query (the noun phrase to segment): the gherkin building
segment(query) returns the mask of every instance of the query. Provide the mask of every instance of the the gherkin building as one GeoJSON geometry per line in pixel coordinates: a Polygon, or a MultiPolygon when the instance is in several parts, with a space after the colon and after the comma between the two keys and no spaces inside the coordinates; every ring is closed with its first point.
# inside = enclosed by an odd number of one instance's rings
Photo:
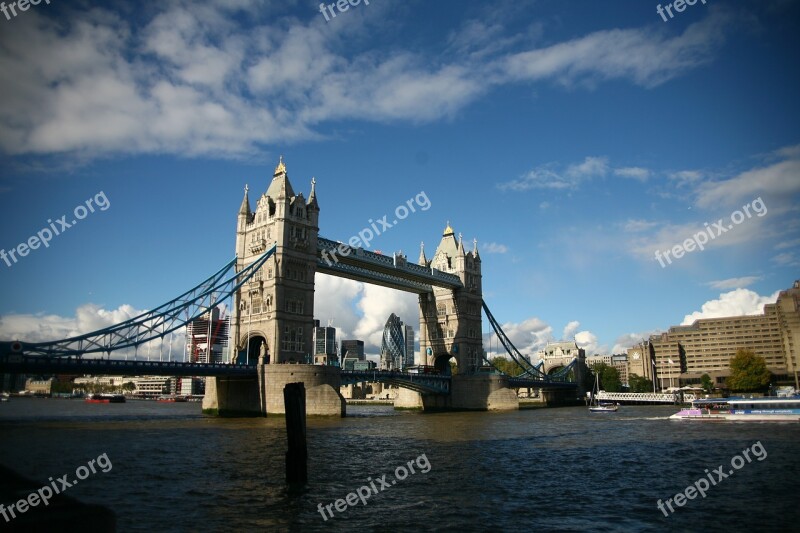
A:
{"type": "Polygon", "coordinates": [[[412,364],[414,356],[414,337],[413,328],[404,325],[398,316],[392,313],[388,319],[384,328],[381,346],[381,368],[388,370],[396,369],[400,370],[412,364]]]}

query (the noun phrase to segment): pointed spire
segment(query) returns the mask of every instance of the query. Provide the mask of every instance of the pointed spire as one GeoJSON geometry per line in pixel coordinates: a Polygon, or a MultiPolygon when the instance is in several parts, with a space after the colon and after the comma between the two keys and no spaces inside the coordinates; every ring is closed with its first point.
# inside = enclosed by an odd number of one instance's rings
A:
{"type": "Polygon", "coordinates": [[[449,223],[449,221],[448,219],[446,227],[443,233],[443,236],[453,235],[454,233],[453,229],[452,228],[449,223]]]}
{"type": "Polygon", "coordinates": [[[311,190],[309,198],[307,202],[307,205],[316,207],[319,208],[316,196],[315,186],[316,182],[315,177],[312,177],[311,184],[311,190]]]}
{"type": "Polygon", "coordinates": [[[419,259],[418,260],[418,264],[423,266],[427,266],[427,259],[425,255],[424,248],[424,242],[421,242],[419,259]]]}
{"type": "Polygon", "coordinates": [[[474,238],[473,241],[474,248],[473,250],[473,254],[476,259],[479,259],[478,243],[477,238],[474,238]]]}
{"type": "Polygon", "coordinates": [[[463,244],[463,238],[461,233],[459,233],[458,242],[458,251],[461,255],[465,255],[465,250],[463,244]]]}
{"type": "Polygon", "coordinates": [[[251,213],[248,194],[249,186],[245,185],[244,191],[244,195],[241,206],[240,205],[239,215],[244,215],[249,216],[251,213]]]}
{"type": "Polygon", "coordinates": [[[279,163],[276,167],[272,181],[267,191],[266,195],[274,199],[279,198],[291,198],[295,196],[294,192],[288,178],[285,164],[281,155],[280,157],[279,163]]]}

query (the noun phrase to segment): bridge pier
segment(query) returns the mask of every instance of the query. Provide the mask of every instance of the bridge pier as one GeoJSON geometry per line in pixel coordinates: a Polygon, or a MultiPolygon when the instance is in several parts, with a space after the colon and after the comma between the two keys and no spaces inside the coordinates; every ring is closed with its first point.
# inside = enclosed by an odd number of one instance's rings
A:
{"type": "Polygon", "coordinates": [[[450,395],[427,393],[420,393],[407,389],[401,388],[395,401],[395,408],[402,409],[441,410],[469,410],[486,411],[519,410],[519,402],[515,391],[509,387],[507,379],[503,376],[493,375],[456,375],[452,377],[450,395]]]}
{"type": "Polygon", "coordinates": [[[206,377],[205,393],[202,404],[203,413],[221,416],[261,416],[262,412],[259,406],[259,381],[254,377],[206,377]]]}
{"type": "Polygon", "coordinates": [[[327,416],[344,417],[346,413],[346,401],[340,393],[341,378],[339,368],[330,366],[294,364],[266,364],[258,365],[259,397],[257,404],[263,415],[285,415],[285,407],[283,393],[285,385],[289,383],[301,382],[305,385],[306,403],[306,415],[311,416],[327,416]]]}
{"type": "Polygon", "coordinates": [[[541,389],[542,401],[548,406],[582,405],[582,400],[577,397],[575,391],[562,389],[541,389]]]}
{"type": "Polygon", "coordinates": [[[306,415],[311,416],[331,416],[344,417],[346,412],[346,403],[339,391],[341,380],[339,368],[316,365],[281,364],[263,364],[257,366],[257,377],[207,377],[205,394],[202,407],[205,414],[224,416],[256,416],[285,415],[285,408],[283,390],[286,384],[300,382],[304,383],[306,398],[306,415]]]}

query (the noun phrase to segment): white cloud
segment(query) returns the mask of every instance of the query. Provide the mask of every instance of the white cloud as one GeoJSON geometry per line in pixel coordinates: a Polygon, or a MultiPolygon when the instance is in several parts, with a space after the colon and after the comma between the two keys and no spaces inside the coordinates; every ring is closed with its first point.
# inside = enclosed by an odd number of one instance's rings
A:
{"type": "Polygon", "coordinates": [[[614,175],[627,178],[634,179],[639,181],[644,182],[648,180],[651,174],[650,170],[640,167],[625,167],[614,169],[614,175]]]}
{"type": "Polygon", "coordinates": [[[506,245],[498,243],[492,242],[487,243],[483,243],[482,248],[486,253],[503,254],[508,253],[509,249],[506,245]]]}
{"type": "Polygon", "coordinates": [[[575,334],[575,341],[577,345],[585,350],[587,355],[602,353],[606,351],[606,347],[599,344],[596,335],[595,335],[589,331],[582,331],[575,334]]]}
{"type": "MultiPolygon", "coordinates": [[[[86,158],[112,153],[169,153],[190,156],[253,158],[271,144],[320,138],[323,124],[339,120],[428,122],[450,117],[495,87],[522,81],[554,80],[560,84],[591,83],[605,79],[626,79],[649,88],[710,61],[730,23],[720,9],[675,37],[649,28],[601,31],[539,49],[532,44],[542,28],[528,28],[498,44],[499,22],[466,24],[444,44],[451,52],[433,60],[398,42],[386,42],[384,50],[353,52],[348,39],[382,29],[383,8],[376,5],[350,16],[347,24],[329,25],[314,11],[306,21],[282,16],[287,10],[280,2],[269,3],[270,21],[262,24],[257,13],[263,2],[177,2],[159,4],[134,23],[128,16],[99,7],[66,6],[56,21],[45,10],[32,10],[0,33],[0,65],[4,106],[0,121],[0,149],[11,154],[75,154],[86,158]],[[512,43],[520,53],[504,52],[512,43]]],[[[570,168],[549,187],[574,187],[573,181],[607,173],[604,161],[589,159],[570,168]]],[[[531,183],[550,181],[545,170],[542,177],[531,176],[531,183]]]]}
{"type": "Polygon", "coordinates": [[[651,335],[660,334],[662,330],[657,329],[653,330],[649,330],[641,332],[621,334],[616,340],[611,352],[613,354],[627,353],[627,349],[648,339],[651,335]]]}
{"type": "Polygon", "coordinates": [[[570,321],[565,327],[563,331],[562,339],[567,340],[572,339],[580,325],[580,321],[570,321]]]}
{"type": "Polygon", "coordinates": [[[668,175],[670,179],[677,182],[678,187],[686,186],[690,186],[699,182],[703,179],[704,175],[700,172],[695,170],[685,170],[683,171],[675,172],[668,175]]]}
{"type": "Polygon", "coordinates": [[[578,84],[592,85],[598,81],[619,78],[630,79],[638,84],[648,87],[656,86],[688,70],[702,65],[710,61],[716,48],[722,43],[724,32],[730,24],[731,18],[721,11],[716,11],[702,21],[691,25],[680,35],[670,38],[666,32],[653,31],[649,28],[600,31],[549,47],[519,53],[506,58],[501,62],[504,74],[512,79],[535,81],[545,79],[553,79],[566,86],[578,84]]]}
{"type": "Polygon", "coordinates": [[[740,288],[744,288],[762,279],[762,276],[744,276],[746,277],[732,278],[708,282],[706,285],[712,288],[722,290],[740,288]]]}
{"type": "Polygon", "coordinates": [[[647,231],[659,225],[657,222],[643,220],[639,220],[629,219],[624,225],[624,231],[631,233],[635,233],[640,232],[647,231]]]}
{"type": "Polygon", "coordinates": [[[784,252],[772,257],[772,261],[781,266],[800,266],[800,261],[793,252],[784,252]]]}
{"type": "Polygon", "coordinates": [[[774,155],[785,159],[765,166],[759,167],[744,172],[730,179],[703,183],[698,187],[696,204],[700,207],[711,207],[719,205],[740,207],[743,202],[749,202],[763,195],[770,208],[781,206],[787,208],[794,203],[794,198],[800,191],[800,145],[779,150],[774,155]]]}
{"type": "Polygon", "coordinates": [[[763,306],[768,303],[772,303],[776,302],[780,290],[769,296],[760,296],[755,292],[741,287],[736,290],[721,294],[718,299],[711,300],[705,303],[701,307],[701,311],[696,311],[686,316],[680,325],[691,325],[695,320],[705,318],[715,318],[759,314],[763,312],[763,306]]]}
{"type": "Polygon", "coordinates": [[[603,177],[609,172],[608,161],[606,157],[586,157],[582,162],[570,164],[562,171],[558,169],[558,165],[554,163],[549,163],[535,168],[517,179],[497,184],[497,187],[502,190],[525,191],[533,189],[573,190],[578,188],[581,182],[597,177],[603,177]]]}
{"type": "MultiPolygon", "coordinates": [[[[518,323],[506,323],[501,326],[506,335],[521,353],[532,357],[539,349],[544,348],[547,342],[554,340],[552,327],[540,319],[533,317],[518,323]]],[[[504,349],[494,333],[484,335],[484,347],[489,356],[498,355],[506,355],[504,349]]]]}
{"type": "MultiPolygon", "coordinates": [[[[93,332],[119,323],[145,312],[124,304],[113,310],[108,310],[94,304],[88,303],[77,308],[74,317],[67,317],[51,314],[9,314],[0,316],[0,338],[7,340],[19,340],[25,342],[45,342],[61,340],[93,332]]],[[[183,358],[185,343],[185,329],[181,328],[163,339],[155,339],[141,346],[136,350],[132,348],[115,352],[117,356],[138,354],[139,358],[144,358],[149,353],[153,359],[157,359],[161,353],[166,359],[171,344],[173,359],[183,358]]]]}

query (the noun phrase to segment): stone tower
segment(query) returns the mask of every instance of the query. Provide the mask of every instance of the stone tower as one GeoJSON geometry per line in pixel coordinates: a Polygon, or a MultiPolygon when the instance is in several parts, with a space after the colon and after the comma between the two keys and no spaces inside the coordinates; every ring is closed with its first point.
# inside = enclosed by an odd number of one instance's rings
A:
{"type": "Polygon", "coordinates": [[[256,363],[261,356],[264,363],[307,362],[313,353],[312,335],[313,331],[314,282],[316,267],[319,212],[315,189],[315,179],[311,180],[311,192],[307,201],[302,194],[295,194],[288,177],[285,165],[281,157],[268,188],[257,200],[255,210],[251,212],[247,186],[237,219],[236,248],[238,271],[255,261],[266,250],[277,243],[276,252],[251,279],[235,293],[231,335],[232,342],[238,362],[256,363]]]}
{"type": "Polygon", "coordinates": [[[482,284],[481,263],[476,240],[472,251],[466,252],[460,235],[456,238],[453,230],[448,223],[434,256],[429,260],[425,257],[424,245],[420,252],[419,264],[459,276],[464,287],[457,290],[434,287],[433,292],[420,295],[420,350],[425,364],[434,366],[441,372],[450,373],[449,359],[455,359],[459,374],[471,374],[476,372],[482,361],[482,284]]]}

